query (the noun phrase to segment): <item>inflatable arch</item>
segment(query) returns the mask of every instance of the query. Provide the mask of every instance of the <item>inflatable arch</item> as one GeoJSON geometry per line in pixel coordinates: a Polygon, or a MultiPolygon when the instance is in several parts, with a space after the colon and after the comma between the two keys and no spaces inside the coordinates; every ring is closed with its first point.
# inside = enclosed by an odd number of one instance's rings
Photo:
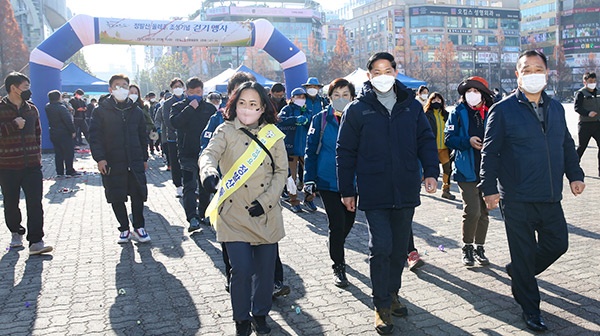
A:
{"type": "MultiPolygon", "coordinates": [[[[48,130],[48,122],[43,108],[48,101],[47,94],[50,90],[60,90],[61,84],[60,71],[67,59],[85,46],[95,44],[158,45],[165,46],[195,46],[254,47],[262,49],[279,62],[284,70],[285,82],[288,92],[306,82],[308,73],[305,54],[300,50],[268,21],[263,19],[244,22],[219,22],[175,20],[165,21],[106,18],[100,18],[83,15],[76,15],[30,53],[30,76],[32,83],[33,101],[40,111],[42,130],[48,130]]],[[[52,149],[48,132],[43,132],[42,149],[52,149]]]]}

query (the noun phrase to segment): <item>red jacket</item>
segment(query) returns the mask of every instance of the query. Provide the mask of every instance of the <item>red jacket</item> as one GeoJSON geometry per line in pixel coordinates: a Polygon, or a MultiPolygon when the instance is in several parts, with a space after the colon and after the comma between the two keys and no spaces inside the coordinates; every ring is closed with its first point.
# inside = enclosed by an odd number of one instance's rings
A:
{"type": "Polygon", "coordinates": [[[17,170],[29,167],[37,167],[41,166],[41,131],[39,113],[37,109],[33,103],[27,101],[19,108],[9,101],[7,96],[0,100],[0,169],[17,170]],[[24,128],[19,130],[14,120],[19,116],[26,120],[24,128]]]}

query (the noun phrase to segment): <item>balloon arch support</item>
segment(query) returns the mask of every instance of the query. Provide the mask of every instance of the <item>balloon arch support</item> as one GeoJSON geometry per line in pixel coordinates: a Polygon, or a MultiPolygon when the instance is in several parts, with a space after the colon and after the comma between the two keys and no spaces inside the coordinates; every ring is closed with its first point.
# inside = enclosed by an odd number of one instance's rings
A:
{"type": "Polygon", "coordinates": [[[48,122],[43,108],[48,101],[47,94],[50,90],[61,90],[61,70],[66,60],[86,45],[99,44],[153,45],[162,46],[210,46],[233,47],[253,47],[262,49],[280,63],[284,71],[285,81],[288,92],[304,83],[308,76],[308,72],[305,54],[280,32],[269,21],[262,19],[243,22],[219,22],[175,20],[165,21],[105,18],[93,17],[85,15],[77,15],[56,31],[30,53],[30,73],[34,104],[39,108],[42,130],[42,149],[52,149],[52,144],[49,138],[48,122]]]}

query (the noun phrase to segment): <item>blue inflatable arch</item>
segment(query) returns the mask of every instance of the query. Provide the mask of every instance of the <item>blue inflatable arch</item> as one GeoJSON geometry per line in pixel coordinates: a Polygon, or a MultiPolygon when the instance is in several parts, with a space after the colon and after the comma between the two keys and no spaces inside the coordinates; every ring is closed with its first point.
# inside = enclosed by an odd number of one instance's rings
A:
{"type": "MultiPolygon", "coordinates": [[[[305,54],[300,50],[268,21],[261,19],[250,22],[219,22],[174,20],[166,21],[102,18],[84,15],[76,15],[30,53],[30,76],[32,84],[33,100],[40,111],[42,130],[48,130],[48,123],[44,110],[49,90],[61,90],[61,69],[66,61],[79,50],[85,46],[95,44],[157,45],[168,46],[194,46],[253,47],[262,49],[279,62],[284,70],[285,82],[288,92],[306,82],[308,72],[305,54]]],[[[48,132],[42,131],[42,149],[52,149],[48,132]]]]}

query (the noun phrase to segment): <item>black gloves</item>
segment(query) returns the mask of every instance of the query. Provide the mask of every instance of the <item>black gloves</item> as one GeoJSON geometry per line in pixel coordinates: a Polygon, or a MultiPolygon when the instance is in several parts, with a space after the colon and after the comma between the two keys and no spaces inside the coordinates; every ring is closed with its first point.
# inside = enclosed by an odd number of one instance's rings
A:
{"type": "Polygon", "coordinates": [[[208,192],[211,193],[215,193],[217,190],[217,186],[220,180],[219,176],[215,175],[211,175],[206,177],[202,183],[203,188],[208,192]]]}
{"type": "Polygon", "coordinates": [[[258,201],[257,202],[256,200],[251,203],[251,207],[248,208],[248,211],[251,217],[257,217],[264,214],[265,213],[263,208],[258,201]]]}

